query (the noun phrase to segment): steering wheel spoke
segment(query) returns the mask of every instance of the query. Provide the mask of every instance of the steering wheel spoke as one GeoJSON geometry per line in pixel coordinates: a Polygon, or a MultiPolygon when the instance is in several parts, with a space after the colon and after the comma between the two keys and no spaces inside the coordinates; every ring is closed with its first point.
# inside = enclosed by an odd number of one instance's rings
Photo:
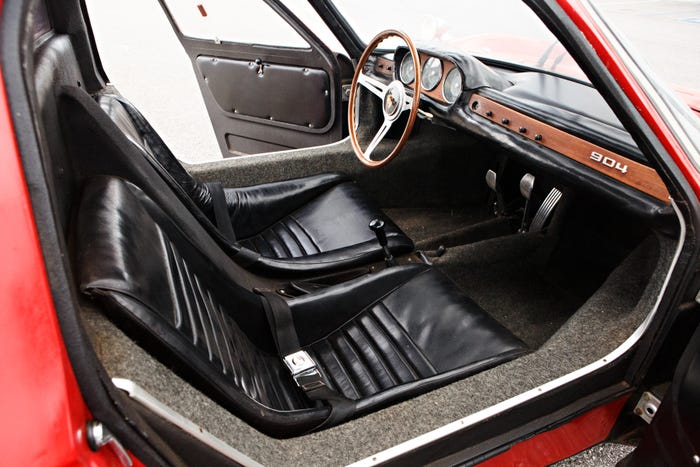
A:
{"type": "Polygon", "coordinates": [[[403,105],[401,111],[409,111],[412,109],[413,103],[413,96],[406,94],[404,97],[403,105]]]}
{"type": "Polygon", "coordinates": [[[382,99],[388,86],[378,80],[360,72],[357,79],[358,83],[381,99],[382,99]]]}
{"type": "Polygon", "coordinates": [[[371,161],[371,155],[376,148],[383,139],[391,127],[392,123],[393,122],[385,119],[380,128],[364,152],[364,157],[369,161],[371,161]]]}

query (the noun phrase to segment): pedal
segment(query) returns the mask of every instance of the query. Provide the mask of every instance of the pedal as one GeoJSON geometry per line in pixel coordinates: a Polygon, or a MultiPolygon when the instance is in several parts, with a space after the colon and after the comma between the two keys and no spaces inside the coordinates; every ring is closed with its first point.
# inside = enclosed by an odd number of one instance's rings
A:
{"type": "Polygon", "coordinates": [[[525,199],[525,203],[521,225],[519,232],[524,233],[528,231],[527,226],[527,219],[529,218],[530,204],[531,195],[534,188],[535,178],[533,174],[527,173],[521,178],[519,185],[520,193],[525,199]]]}
{"type": "Polygon", "coordinates": [[[562,197],[562,192],[556,188],[553,188],[549,193],[537,211],[530,225],[529,232],[538,232],[543,230],[546,223],[554,211],[562,197]]]}
{"type": "Polygon", "coordinates": [[[487,170],[485,177],[485,180],[487,185],[491,190],[495,196],[495,201],[492,205],[494,215],[505,215],[506,213],[505,203],[501,192],[498,185],[497,175],[495,171],[491,170],[487,170]]]}

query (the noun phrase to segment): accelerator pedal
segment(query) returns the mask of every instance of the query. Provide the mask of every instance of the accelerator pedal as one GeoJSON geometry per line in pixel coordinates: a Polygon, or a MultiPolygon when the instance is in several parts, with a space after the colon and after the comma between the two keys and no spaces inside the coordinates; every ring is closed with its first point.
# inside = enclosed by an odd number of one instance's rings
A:
{"type": "Polygon", "coordinates": [[[530,225],[529,232],[535,232],[542,231],[546,223],[551,216],[562,197],[562,192],[556,188],[553,188],[549,193],[537,211],[530,225]]]}

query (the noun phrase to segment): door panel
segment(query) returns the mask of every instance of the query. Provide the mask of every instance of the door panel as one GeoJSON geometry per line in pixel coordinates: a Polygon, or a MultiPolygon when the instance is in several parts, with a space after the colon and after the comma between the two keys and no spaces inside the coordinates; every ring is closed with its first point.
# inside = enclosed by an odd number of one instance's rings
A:
{"type": "Polygon", "coordinates": [[[322,145],[343,139],[344,117],[341,87],[342,80],[350,78],[340,76],[340,67],[335,54],[329,51],[325,45],[281,6],[272,1],[264,8],[272,8],[310,45],[306,48],[237,43],[189,37],[181,33],[164,0],[161,5],[190,59],[220,147],[224,157],[322,145]]]}
{"type": "Polygon", "coordinates": [[[324,70],[302,67],[259,63],[247,61],[224,59],[208,56],[199,56],[196,60],[197,69],[203,78],[207,89],[218,106],[218,110],[231,118],[237,118],[290,128],[312,133],[322,133],[328,130],[328,126],[332,124],[330,98],[330,78],[324,70]]]}

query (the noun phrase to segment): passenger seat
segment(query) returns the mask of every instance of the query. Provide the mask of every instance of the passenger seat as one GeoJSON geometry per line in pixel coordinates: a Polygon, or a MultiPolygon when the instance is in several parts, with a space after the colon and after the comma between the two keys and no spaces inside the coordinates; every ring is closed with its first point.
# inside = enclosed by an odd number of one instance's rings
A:
{"type": "Polygon", "coordinates": [[[188,173],[137,109],[121,97],[113,94],[102,93],[97,95],[99,105],[121,131],[140,151],[175,191],[190,197],[211,223],[206,222],[205,226],[212,228],[216,225],[219,240],[233,244],[238,253],[233,257],[257,272],[292,275],[296,273],[323,273],[382,260],[383,252],[368,225],[372,219],[380,218],[384,221],[389,248],[395,256],[410,252],[414,249],[413,242],[351,181],[343,175],[330,173],[240,188],[222,188],[218,183],[207,184],[197,181],[188,173]]]}

